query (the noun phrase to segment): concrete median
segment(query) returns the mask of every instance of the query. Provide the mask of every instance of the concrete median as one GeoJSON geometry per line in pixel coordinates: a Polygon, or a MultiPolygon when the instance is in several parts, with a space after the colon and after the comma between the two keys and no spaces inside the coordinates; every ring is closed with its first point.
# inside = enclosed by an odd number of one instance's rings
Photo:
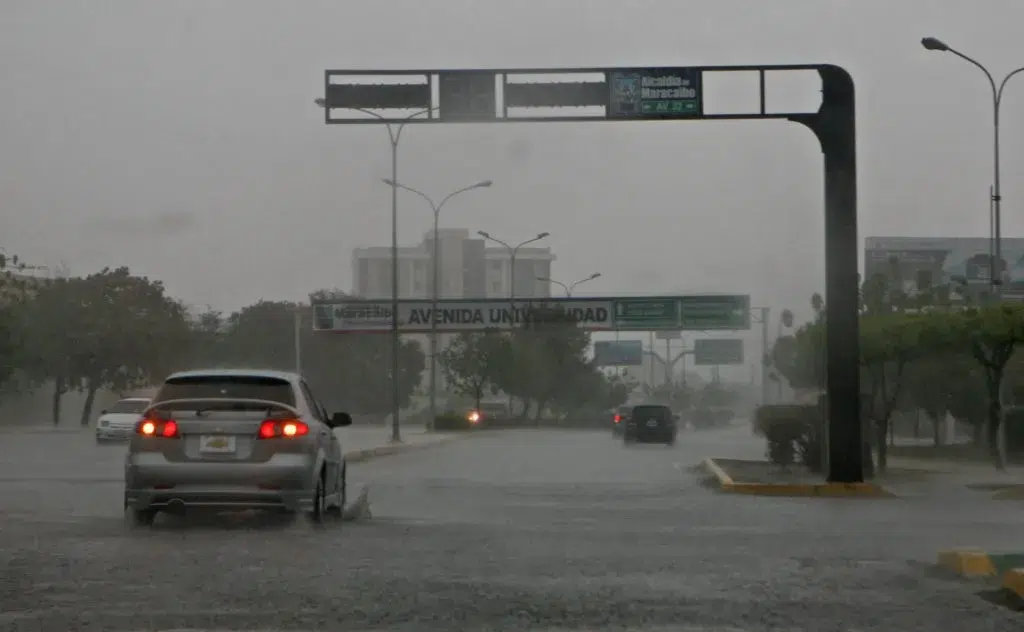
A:
{"type": "Polygon", "coordinates": [[[765,496],[798,497],[827,497],[891,498],[895,495],[880,486],[872,483],[821,483],[799,482],[772,483],[762,482],[736,481],[722,464],[723,459],[706,458],[701,464],[703,470],[711,476],[716,488],[725,493],[765,496]]]}

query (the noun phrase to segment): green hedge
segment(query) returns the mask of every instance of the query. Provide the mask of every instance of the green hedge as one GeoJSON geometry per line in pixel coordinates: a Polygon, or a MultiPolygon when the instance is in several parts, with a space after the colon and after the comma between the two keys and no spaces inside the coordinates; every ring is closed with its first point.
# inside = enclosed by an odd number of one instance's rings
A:
{"type": "Polygon", "coordinates": [[[823,420],[820,407],[815,405],[803,405],[786,404],[760,406],[755,411],[754,429],[755,433],[766,438],[768,445],[768,457],[771,462],[780,465],[789,465],[801,463],[813,471],[820,471],[823,465],[823,420]]]}

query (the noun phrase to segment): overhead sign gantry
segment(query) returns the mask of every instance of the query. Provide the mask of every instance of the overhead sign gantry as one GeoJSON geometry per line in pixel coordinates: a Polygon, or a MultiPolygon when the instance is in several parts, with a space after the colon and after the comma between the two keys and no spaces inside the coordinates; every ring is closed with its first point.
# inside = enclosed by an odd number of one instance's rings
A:
{"type": "Polygon", "coordinates": [[[828,395],[828,481],[843,483],[862,483],[864,475],[859,381],[858,266],[855,92],[853,79],[844,68],[828,64],[724,66],[537,69],[371,70],[329,70],[325,72],[325,122],[329,124],[407,124],[515,122],[772,119],[793,121],[810,129],[818,137],[824,156],[824,178],[827,351],[826,383],[828,395]],[[766,106],[766,73],[800,71],[815,71],[821,79],[821,103],[816,112],[769,112],[766,106]],[[709,73],[734,73],[755,72],[759,78],[759,109],[741,114],[707,112],[704,89],[709,73]],[[341,115],[345,110],[371,112],[374,116],[361,118],[341,115]],[[541,108],[559,111],[536,114],[541,108]]]}

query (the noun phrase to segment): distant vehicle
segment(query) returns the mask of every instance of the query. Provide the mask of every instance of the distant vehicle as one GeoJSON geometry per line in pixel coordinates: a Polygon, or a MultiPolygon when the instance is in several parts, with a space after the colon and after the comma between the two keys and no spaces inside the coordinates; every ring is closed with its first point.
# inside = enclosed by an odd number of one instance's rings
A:
{"type": "Polygon", "coordinates": [[[467,414],[467,418],[471,423],[476,424],[484,422],[490,419],[506,419],[511,417],[507,402],[492,401],[490,402],[481,402],[478,408],[470,410],[467,414]]]}
{"type": "Polygon", "coordinates": [[[678,415],[673,414],[669,406],[644,404],[635,406],[627,420],[623,435],[625,443],[644,442],[664,443],[672,446],[676,440],[678,415]]]}
{"type": "Polygon", "coordinates": [[[328,416],[301,376],[294,373],[275,371],[212,369],[177,373],[168,377],[138,421],[129,444],[125,467],[124,507],[134,525],[150,525],[159,511],[180,511],[191,507],[229,509],[271,509],[293,514],[304,512],[317,524],[330,513],[341,514],[346,498],[346,466],[341,445],[332,429],[352,424],[347,412],[328,416]]]}
{"type": "Polygon", "coordinates": [[[612,428],[612,432],[613,436],[622,436],[627,421],[634,407],[632,406],[620,406],[611,414],[612,428]]]}
{"type": "Polygon", "coordinates": [[[142,414],[150,404],[150,398],[134,397],[120,399],[108,409],[101,410],[96,422],[95,439],[97,444],[112,442],[127,442],[134,433],[136,425],[142,414]]]}

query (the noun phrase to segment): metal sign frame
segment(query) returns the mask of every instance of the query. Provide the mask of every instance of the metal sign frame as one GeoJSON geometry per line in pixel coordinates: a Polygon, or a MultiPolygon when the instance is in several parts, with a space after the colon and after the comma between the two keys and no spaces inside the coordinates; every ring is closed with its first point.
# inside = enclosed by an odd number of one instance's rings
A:
{"type": "MultiPolygon", "coordinates": [[[[788,120],[805,126],[815,134],[823,151],[824,184],[827,345],[827,480],[839,483],[858,483],[864,480],[864,435],[860,418],[859,333],[859,301],[855,84],[847,69],[831,64],[757,65],[694,66],[700,72],[758,72],[760,76],[760,108],[758,112],[738,114],[704,114],[683,120],[788,120]],[[820,75],[822,99],[817,113],[767,113],[766,108],[765,72],[812,70],[820,75]]],[[[325,124],[427,124],[447,121],[434,116],[431,108],[424,117],[392,118],[370,112],[374,116],[363,119],[332,119],[331,109],[337,107],[369,111],[372,107],[337,103],[338,87],[332,87],[332,77],[345,76],[422,75],[427,79],[424,84],[415,86],[391,86],[386,92],[394,96],[405,90],[425,96],[432,107],[432,76],[455,71],[439,70],[326,70],[325,75],[325,124]]],[[[516,69],[478,69],[502,76],[502,85],[508,87],[508,75],[561,75],[602,73],[629,69],[615,68],[520,68],[516,69]]],[[[606,117],[563,116],[508,118],[506,104],[501,108],[506,117],[488,118],[488,122],[623,121],[606,117]]],[[[591,88],[575,88],[585,101],[596,101],[598,92],[608,88],[594,81],[591,88]]],[[[626,119],[631,122],[664,120],[645,118],[626,119]]],[[[558,88],[547,91],[554,96],[558,88]]]]}

